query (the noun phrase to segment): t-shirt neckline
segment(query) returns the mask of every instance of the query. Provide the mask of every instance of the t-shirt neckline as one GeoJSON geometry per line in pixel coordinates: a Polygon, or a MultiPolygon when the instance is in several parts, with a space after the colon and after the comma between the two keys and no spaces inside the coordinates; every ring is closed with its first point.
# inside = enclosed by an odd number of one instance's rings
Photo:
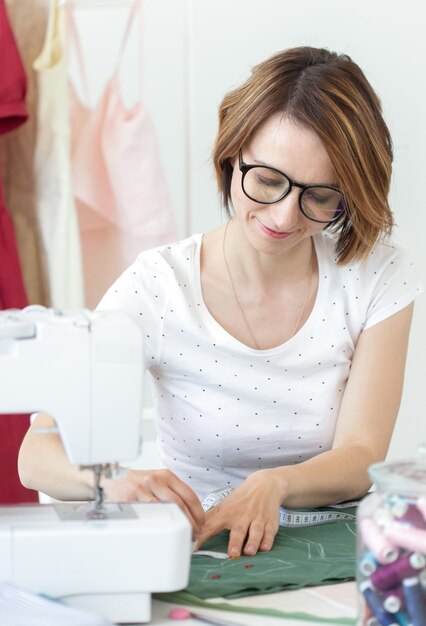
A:
{"type": "Polygon", "coordinates": [[[310,314],[304,324],[295,334],[282,344],[275,347],[263,350],[252,348],[237,339],[221,326],[211,314],[204,301],[201,285],[201,249],[203,237],[203,233],[198,233],[192,236],[194,243],[192,254],[192,262],[193,282],[196,298],[200,305],[200,310],[205,324],[209,326],[212,330],[219,334],[231,344],[243,351],[253,355],[269,355],[285,351],[299,342],[303,342],[313,322],[316,318],[322,297],[323,285],[321,278],[323,271],[323,266],[324,262],[323,257],[322,239],[316,235],[312,237],[318,265],[318,286],[315,301],[310,314]]]}

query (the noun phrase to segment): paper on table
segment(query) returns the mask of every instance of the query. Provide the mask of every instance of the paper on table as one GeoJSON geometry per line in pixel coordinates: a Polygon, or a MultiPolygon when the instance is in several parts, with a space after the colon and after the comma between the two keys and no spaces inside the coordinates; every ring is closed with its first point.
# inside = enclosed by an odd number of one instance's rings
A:
{"type": "Polygon", "coordinates": [[[7,626],[112,626],[112,623],[101,616],[93,613],[70,607],[50,599],[37,595],[28,592],[8,583],[0,583],[0,624],[7,624],[7,626]]]}

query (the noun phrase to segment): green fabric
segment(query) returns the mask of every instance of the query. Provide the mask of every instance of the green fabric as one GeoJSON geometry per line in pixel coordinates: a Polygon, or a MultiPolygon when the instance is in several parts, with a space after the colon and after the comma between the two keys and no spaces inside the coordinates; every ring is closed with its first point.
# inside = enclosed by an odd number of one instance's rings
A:
{"type": "MultiPolygon", "coordinates": [[[[233,598],[307,586],[314,586],[345,581],[355,578],[356,550],[356,522],[335,522],[310,527],[288,528],[280,528],[276,536],[272,550],[268,552],[260,552],[253,557],[221,560],[206,556],[196,555],[192,557],[189,583],[186,590],[192,595],[205,599],[216,597],[233,598]]],[[[202,549],[226,553],[229,533],[225,531],[210,539],[202,549]]]]}
{"type": "Polygon", "coordinates": [[[155,594],[156,599],[173,604],[182,605],[204,609],[212,609],[237,613],[261,615],[269,617],[277,617],[275,618],[298,620],[318,624],[325,624],[331,626],[355,626],[358,620],[345,617],[339,617],[333,618],[319,617],[301,611],[295,612],[282,611],[275,609],[257,607],[235,606],[224,602],[211,604],[204,600],[198,598],[185,591],[182,592],[155,594]]]}
{"type": "MultiPolygon", "coordinates": [[[[255,556],[229,560],[221,560],[206,556],[196,555],[192,557],[189,583],[187,589],[182,592],[155,595],[156,599],[176,604],[238,612],[333,625],[354,626],[357,620],[347,617],[323,618],[303,612],[287,612],[269,608],[240,606],[236,607],[226,602],[210,604],[205,600],[217,597],[232,599],[245,596],[277,592],[282,590],[336,583],[354,579],[356,566],[356,522],[337,521],[316,526],[289,528],[280,528],[271,551],[266,553],[259,553],[255,556]]],[[[223,532],[208,541],[202,549],[220,552],[227,552],[229,532],[223,532]]],[[[346,508],[344,512],[356,514],[356,507],[346,508]]]]}

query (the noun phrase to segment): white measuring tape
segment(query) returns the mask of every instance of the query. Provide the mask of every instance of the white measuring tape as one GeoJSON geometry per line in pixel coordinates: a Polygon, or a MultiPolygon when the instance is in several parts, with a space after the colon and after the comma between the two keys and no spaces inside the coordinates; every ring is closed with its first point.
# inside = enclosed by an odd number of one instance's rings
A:
{"type": "MultiPolygon", "coordinates": [[[[344,511],[345,508],[353,507],[357,505],[359,501],[350,501],[321,509],[307,510],[301,510],[287,509],[281,506],[279,511],[280,519],[279,524],[283,527],[301,527],[312,526],[339,521],[345,522],[356,521],[356,515],[344,511]]],[[[211,493],[203,500],[202,505],[204,511],[206,512],[217,504],[225,499],[231,492],[232,488],[225,488],[211,493]]]]}

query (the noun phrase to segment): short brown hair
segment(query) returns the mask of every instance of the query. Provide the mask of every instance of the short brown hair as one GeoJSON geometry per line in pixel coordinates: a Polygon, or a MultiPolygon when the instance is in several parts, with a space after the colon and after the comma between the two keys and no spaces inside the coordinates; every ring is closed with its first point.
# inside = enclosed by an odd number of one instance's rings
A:
{"type": "Polygon", "coordinates": [[[299,47],[280,52],[254,67],[250,76],[243,84],[226,95],[219,109],[219,127],[213,152],[214,167],[224,206],[230,216],[231,195],[232,160],[260,127],[271,115],[281,112],[295,122],[311,129],[318,134],[325,146],[337,175],[337,184],[346,197],[347,210],[342,219],[327,228],[338,233],[336,248],[338,262],[342,264],[366,257],[380,237],[390,235],[393,225],[393,217],[388,202],[393,157],[390,133],[383,118],[380,101],[361,69],[346,55],[310,47],[299,47]]]}

